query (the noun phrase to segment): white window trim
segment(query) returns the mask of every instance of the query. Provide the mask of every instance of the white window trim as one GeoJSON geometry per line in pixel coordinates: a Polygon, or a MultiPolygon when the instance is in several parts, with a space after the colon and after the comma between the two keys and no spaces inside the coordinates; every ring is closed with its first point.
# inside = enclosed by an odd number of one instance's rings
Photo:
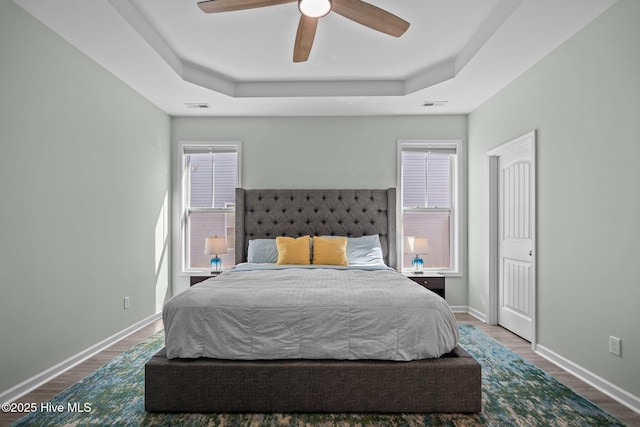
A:
{"type": "Polygon", "coordinates": [[[448,276],[456,276],[461,274],[460,268],[461,250],[462,244],[460,222],[462,203],[461,197],[462,179],[462,173],[463,145],[461,140],[397,140],[397,215],[396,228],[398,269],[403,270],[404,241],[403,236],[403,212],[437,212],[442,210],[435,208],[411,208],[403,209],[402,190],[402,154],[403,148],[456,148],[456,162],[452,172],[455,183],[452,196],[453,205],[451,209],[452,215],[452,226],[450,230],[450,255],[451,265],[449,269],[435,268],[425,268],[425,271],[430,271],[442,273],[448,276]]]}
{"type": "Polygon", "coordinates": [[[237,150],[237,182],[236,187],[241,187],[241,179],[242,175],[241,164],[241,141],[181,141],[178,145],[178,153],[176,157],[176,167],[179,192],[177,199],[179,203],[177,218],[177,248],[177,259],[180,266],[179,275],[186,276],[198,275],[208,272],[206,269],[187,268],[189,253],[189,249],[186,244],[187,240],[187,223],[186,218],[187,210],[194,212],[211,212],[226,213],[235,212],[235,208],[188,208],[187,201],[188,189],[188,184],[185,178],[185,163],[183,154],[186,147],[195,147],[202,148],[210,146],[220,148],[229,147],[237,150]]]}

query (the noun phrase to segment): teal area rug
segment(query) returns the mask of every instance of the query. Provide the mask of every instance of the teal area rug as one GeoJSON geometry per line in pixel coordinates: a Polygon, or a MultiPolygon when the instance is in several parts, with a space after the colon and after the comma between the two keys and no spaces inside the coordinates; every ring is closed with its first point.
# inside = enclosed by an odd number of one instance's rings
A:
{"type": "Polygon", "coordinates": [[[158,333],[119,356],[109,363],[58,395],[47,404],[13,424],[13,426],[175,426],[250,427],[267,426],[280,427],[325,426],[329,427],[356,426],[397,427],[431,426],[624,426],[621,422],[471,325],[460,325],[460,344],[482,364],[483,410],[481,414],[393,414],[389,415],[369,414],[175,414],[145,413],[144,408],[144,363],[164,345],[163,332],[158,333]]]}

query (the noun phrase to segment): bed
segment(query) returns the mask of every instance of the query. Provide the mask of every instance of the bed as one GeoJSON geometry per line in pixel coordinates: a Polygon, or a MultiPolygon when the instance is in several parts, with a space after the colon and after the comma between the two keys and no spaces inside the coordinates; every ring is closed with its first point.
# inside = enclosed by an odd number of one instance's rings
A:
{"type": "Polygon", "coordinates": [[[457,324],[445,301],[396,272],[395,190],[236,190],[236,268],[199,284],[169,300],[163,311],[166,338],[165,347],[145,365],[145,409],[149,411],[188,412],[479,412],[481,408],[480,365],[457,342],[457,324]],[[310,254],[300,252],[307,245],[310,254]]]}

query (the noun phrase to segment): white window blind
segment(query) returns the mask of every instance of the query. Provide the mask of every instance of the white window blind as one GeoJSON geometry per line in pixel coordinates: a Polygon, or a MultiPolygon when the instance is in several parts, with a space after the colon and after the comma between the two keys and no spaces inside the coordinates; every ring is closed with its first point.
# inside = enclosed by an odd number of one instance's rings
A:
{"type": "Polygon", "coordinates": [[[404,172],[403,179],[403,207],[429,207],[438,208],[451,207],[451,154],[439,152],[402,151],[404,172]]]}
{"type": "Polygon", "coordinates": [[[211,255],[204,255],[205,237],[223,236],[227,238],[228,253],[219,254],[223,261],[223,268],[233,267],[235,260],[234,250],[235,232],[235,188],[239,185],[238,174],[239,154],[238,145],[184,145],[182,150],[183,160],[184,218],[185,222],[183,238],[184,271],[209,270],[211,255]]]}
{"type": "Polygon", "coordinates": [[[429,245],[429,254],[420,254],[425,264],[425,268],[448,270],[454,269],[456,245],[455,238],[455,172],[457,156],[457,146],[444,144],[413,143],[409,144],[401,144],[401,157],[400,161],[401,179],[402,227],[403,248],[402,259],[402,269],[410,269],[415,254],[409,252],[408,238],[412,236],[427,237],[429,245]]]}
{"type": "Polygon", "coordinates": [[[235,195],[235,190],[237,183],[237,153],[211,153],[199,154],[188,154],[191,175],[190,180],[190,207],[215,208],[222,208],[227,207],[234,203],[235,195]]]}

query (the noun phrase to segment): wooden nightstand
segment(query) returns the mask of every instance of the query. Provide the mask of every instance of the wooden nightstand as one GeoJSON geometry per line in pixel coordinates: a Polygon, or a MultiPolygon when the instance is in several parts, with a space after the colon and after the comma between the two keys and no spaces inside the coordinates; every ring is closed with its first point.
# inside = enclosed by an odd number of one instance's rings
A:
{"type": "Polygon", "coordinates": [[[208,275],[194,276],[190,276],[190,286],[192,286],[203,281],[208,279],[212,277],[216,277],[221,273],[212,273],[208,275]]]}
{"type": "Polygon", "coordinates": [[[422,274],[416,274],[412,272],[403,272],[402,274],[415,282],[439,295],[443,298],[445,298],[445,277],[439,273],[426,272],[422,274]]]}

